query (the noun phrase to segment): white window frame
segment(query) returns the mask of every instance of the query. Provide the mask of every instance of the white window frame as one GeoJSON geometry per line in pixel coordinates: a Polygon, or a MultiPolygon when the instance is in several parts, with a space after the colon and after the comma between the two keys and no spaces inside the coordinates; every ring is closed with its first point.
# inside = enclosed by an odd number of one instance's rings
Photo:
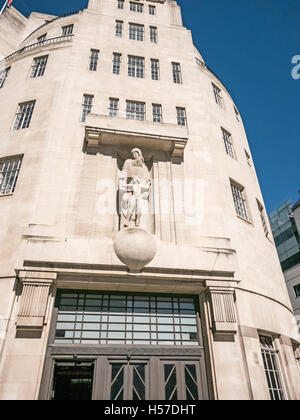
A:
{"type": "Polygon", "coordinates": [[[118,117],[119,115],[119,99],[117,98],[109,98],[109,116],[112,117],[118,117]]]}
{"type": "Polygon", "coordinates": [[[74,24],[68,24],[70,25],[63,26],[62,29],[62,36],[66,36],[73,35],[74,31],[74,24]]]}
{"type": "Polygon", "coordinates": [[[250,223],[251,223],[250,213],[246,194],[245,187],[230,179],[231,191],[233,199],[235,209],[237,217],[238,217],[250,223]]]}
{"type": "Polygon", "coordinates": [[[145,26],[141,24],[131,23],[129,23],[129,39],[131,40],[143,42],[145,38],[145,26]]]}
{"type": "Polygon", "coordinates": [[[84,123],[86,122],[86,119],[89,114],[91,114],[93,106],[94,95],[90,94],[84,94],[83,97],[81,111],[81,122],[84,123]]]}
{"type": "Polygon", "coordinates": [[[16,131],[29,128],[32,118],[36,102],[35,100],[31,101],[25,102],[19,104],[18,107],[13,126],[13,130],[16,131]]]}
{"type": "Polygon", "coordinates": [[[113,56],[113,62],[112,73],[116,75],[120,75],[121,71],[122,59],[122,54],[120,53],[115,53],[114,51],[113,56]]]}
{"type": "Polygon", "coordinates": [[[17,182],[22,164],[23,156],[18,156],[14,157],[0,158],[0,197],[3,196],[12,195],[15,191],[17,182]]]}
{"type": "Polygon", "coordinates": [[[44,76],[48,61],[49,55],[47,55],[43,56],[36,57],[33,59],[33,63],[31,68],[30,77],[31,78],[36,78],[44,76]]]}
{"type": "Polygon", "coordinates": [[[89,70],[92,71],[97,71],[98,67],[100,50],[98,49],[91,49],[90,51],[89,66],[89,70]]]}
{"type": "Polygon", "coordinates": [[[172,68],[173,82],[176,84],[182,84],[183,82],[182,77],[181,64],[177,62],[172,62],[172,68]]]}
{"type": "Polygon", "coordinates": [[[144,57],[140,57],[128,55],[128,76],[130,77],[141,78],[145,78],[145,59],[144,57]]]}
{"type": "Polygon", "coordinates": [[[151,79],[156,81],[160,80],[160,64],[159,59],[151,59],[151,79]]]}

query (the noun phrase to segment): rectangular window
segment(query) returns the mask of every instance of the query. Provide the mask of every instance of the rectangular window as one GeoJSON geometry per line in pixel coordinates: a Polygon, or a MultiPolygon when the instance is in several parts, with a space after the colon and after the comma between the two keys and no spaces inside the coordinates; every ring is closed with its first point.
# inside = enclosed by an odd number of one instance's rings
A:
{"type": "Polygon", "coordinates": [[[1,71],[0,72],[0,87],[1,89],[4,85],[9,72],[10,71],[10,67],[5,69],[1,71]]]}
{"type": "Polygon", "coordinates": [[[126,118],[129,119],[133,119],[143,121],[145,120],[145,103],[132,101],[126,101],[126,118]]]}
{"type": "Polygon", "coordinates": [[[0,159],[0,196],[3,195],[11,194],[14,192],[18,177],[22,161],[23,158],[17,157],[15,158],[0,159]]]}
{"type": "Polygon", "coordinates": [[[144,65],[145,59],[141,57],[129,56],[128,57],[128,76],[133,77],[140,78],[144,78],[144,71],[145,63],[144,65]]]}
{"type": "Polygon", "coordinates": [[[130,11],[139,12],[139,13],[143,13],[143,4],[132,2],[130,2],[130,11]]]}
{"type": "Polygon", "coordinates": [[[29,101],[31,102],[27,102],[19,104],[13,127],[13,130],[17,130],[29,128],[32,117],[33,112],[35,105],[35,101],[29,101]]]}
{"type": "Polygon", "coordinates": [[[231,186],[233,197],[234,202],[237,215],[242,218],[249,221],[249,218],[247,208],[246,200],[245,196],[244,187],[239,186],[231,181],[231,186]]]}
{"type": "Polygon", "coordinates": [[[47,34],[46,33],[37,38],[37,41],[40,43],[45,41],[46,40],[47,34]]]}
{"type": "Polygon", "coordinates": [[[156,7],[151,5],[149,5],[149,14],[152,15],[156,15],[156,7]]]}
{"type": "Polygon", "coordinates": [[[250,169],[251,167],[252,169],[252,163],[250,154],[245,150],[245,155],[247,163],[250,169]]]}
{"type": "Polygon", "coordinates": [[[278,353],[274,348],[273,339],[267,336],[259,336],[260,344],[264,365],[271,400],[286,400],[286,393],[284,387],[282,375],[279,362],[278,353]]]}
{"type": "Polygon", "coordinates": [[[300,284],[299,284],[295,286],[294,285],[294,289],[295,295],[296,297],[300,297],[300,284]]]}
{"type": "Polygon", "coordinates": [[[99,53],[100,51],[96,49],[91,49],[90,53],[89,70],[92,71],[97,71],[99,58],[99,53]]]}
{"type": "Polygon", "coordinates": [[[222,108],[224,109],[224,103],[222,95],[222,93],[221,89],[214,84],[212,83],[213,90],[215,98],[216,103],[222,108]]]}
{"type": "Polygon", "coordinates": [[[124,9],[124,0],[118,0],[117,7],[118,5],[118,9],[124,9]]]}
{"type": "Polygon", "coordinates": [[[152,106],[153,122],[162,123],[162,106],[159,104],[153,104],[152,106]]]}
{"type": "Polygon", "coordinates": [[[176,109],[177,113],[177,124],[180,126],[187,126],[187,120],[186,113],[186,109],[181,107],[177,107],[176,109]]]}
{"type": "Polygon", "coordinates": [[[235,153],[234,151],[232,137],[230,133],[226,130],[222,128],[222,131],[224,143],[226,151],[227,154],[234,159],[235,159],[235,153]]]}
{"type": "Polygon", "coordinates": [[[42,57],[34,58],[34,62],[33,63],[31,72],[30,76],[31,78],[35,78],[40,77],[44,75],[48,59],[48,56],[44,56],[42,57]]]}
{"type": "Polygon", "coordinates": [[[260,213],[260,216],[262,224],[266,237],[268,237],[269,233],[268,227],[266,219],[265,212],[264,208],[261,203],[257,200],[258,209],[260,213]]]}
{"type": "Polygon", "coordinates": [[[118,53],[113,53],[113,71],[112,69],[113,74],[119,75],[120,74],[121,66],[121,59],[122,55],[118,53]]]}
{"type": "Polygon", "coordinates": [[[123,35],[123,21],[116,21],[115,32],[115,36],[118,37],[122,37],[123,35]]]}
{"type": "Polygon", "coordinates": [[[238,111],[236,107],[234,105],[234,110],[236,118],[239,123],[240,120],[240,116],[238,111]]]}
{"type": "Polygon", "coordinates": [[[152,27],[151,25],[150,30],[150,41],[151,43],[155,43],[155,45],[158,41],[158,34],[157,27],[152,27]]]}
{"type": "Polygon", "coordinates": [[[93,105],[93,100],[94,96],[92,95],[84,94],[83,99],[82,107],[81,122],[85,122],[88,114],[89,115],[91,113],[93,105]]]}
{"type": "Polygon", "coordinates": [[[114,98],[110,98],[109,101],[109,116],[112,117],[117,117],[119,112],[119,99],[114,98]]]}
{"type": "Polygon", "coordinates": [[[151,59],[151,76],[152,80],[159,80],[160,73],[159,60],[157,59],[151,59]]]}
{"type": "Polygon", "coordinates": [[[172,65],[173,79],[174,83],[181,84],[182,82],[181,67],[179,63],[174,63],[173,61],[172,65]]]}
{"type": "Polygon", "coordinates": [[[73,25],[68,25],[63,27],[62,30],[62,34],[63,36],[72,35],[73,33],[74,25],[72,24],[73,25]]]}
{"type": "Polygon", "coordinates": [[[131,40],[144,41],[144,25],[134,24],[130,23],[129,26],[129,39],[131,40]]]}

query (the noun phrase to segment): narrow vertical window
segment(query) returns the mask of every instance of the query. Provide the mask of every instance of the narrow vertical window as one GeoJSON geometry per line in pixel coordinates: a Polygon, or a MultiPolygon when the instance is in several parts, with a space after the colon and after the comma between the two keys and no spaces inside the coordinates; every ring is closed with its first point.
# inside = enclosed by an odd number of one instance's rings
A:
{"type": "Polygon", "coordinates": [[[69,25],[62,27],[62,35],[65,36],[72,35],[73,33],[74,25],[72,24],[73,25],[69,25]]]}
{"type": "Polygon", "coordinates": [[[6,79],[8,76],[10,69],[10,67],[5,69],[1,71],[0,72],[0,88],[4,88],[3,87],[5,83],[6,79]]]}
{"type": "Polygon", "coordinates": [[[112,70],[113,74],[119,75],[120,74],[121,66],[121,59],[122,55],[118,53],[113,53],[113,68],[112,70]]]}
{"type": "Polygon", "coordinates": [[[157,59],[151,59],[151,76],[152,80],[159,80],[159,76],[160,71],[159,64],[159,60],[157,59]]]}
{"type": "Polygon", "coordinates": [[[156,7],[152,5],[149,5],[149,14],[152,15],[156,15],[156,7]]]}
{"type": "Polygon", "coordinates": [[[96,49],[91,49],[90,53],[89,68],[90,71],[97,71],[99,58],[99,53],[100,51],[96,49]]]}
{"type": "Polygon", "coordinates": [[[13,130],[17,130],[29,128],[32,117],[33,112],[35,105],[35,101],[29,101],[31,102],[27,102],[19,104],[18,109],[13,127],[13,130]]]}
{"type": "Polygon", "coordinates": [[[213,90],[215,98],[216,103],[222,108],[224,109],[224,103],[222,95],[222,93],[221,89],[214,84],[212,83],[213,90]]]}
{"type": "Polygon", "coordinates": [[[145,68],[144,62],[144,58],[140,57],[130,56],[128,56],[128,76],[133,77],[140,78],[144,78],[144,66],[145,68]]]}
{"type": "Polygon", "coordinates": [[[0,196],[3,195],[11,194],[14,192],[19,174],[20,169],[22,161],[22,157],[15,157],[17,158],[12,158],[0,159],[0,196]]]}
{"type": "Polygon", "coordinates": [[[262,224],[266,237],[268,237],[269,233],[267,222],[265,214],[265,212],[264,208],[261,203],[257,200],[258,209],[259,211],[262,224]]]}
{"type": "Polygon", "coordinates": [[[144,41],[144,25],[134,24],[130,23],[129,26],[129,39],[131,40],[144,41]]]}
{"type": "Polygon", "coordinates": [[[126,118],[128,119],[132,119],[144,121],[145,119],[145,103],[132,101],[126,101],[126,118]]]}
{"type": "Polygon", "coordinates": [[[222,131],[224,143],[226,151],[227,154],[234,159],[235,159],[235,154],[233,146],[232,135],[226,130],[222,128],[222,131]]]}
{"type": "Polygon", "coordinates": [[[35,78],[43,76],[45,72],[46,67],[48,60],[48,56],[42,56],[44,57],[40,57],[34,58],[30,76],[31,78],[35,78]]]}
{"type": "Polygon", "coordinates": [[[250,154],[245,150],[245,155],[247,163],[250,169],[251,167],[252,169],[252,163],[250,154]]]}
{"type": "Polygon", "coordinates": [[[152,106],[153,122],[162,123],[162,106],[159,104],[153,104],[152,106]]]}
{"type": "Polygon", "coordinates": [[[245,194],[245,188],[236,184],[232,182],[231,181],[231,186],[233,197],[235,207],[237,216],[241,217],[245,220],[249,221],[249,216],[248,214],[246,201],[245,194]]]}
{"type": "Polygon", "coordinates": [[[93,100],[94,96],[92,95],[84,94],[83,98],[82,109],[81,118],[81,122],[85,122],[88,115],[91,113],[93,105],[93,100]]]}
{"type": "Polygon", "coordinates": [[[187,126],[186,109],[181,107],[177,107],[176,109],[177,113],[177,124],[180,126],[187,126]]]}
{"type": "Polygon", "coordinates": [[[174,63],[173,61],[172,66],[173,78],[173,82],[177,84],[181,84],[182,82],[181,67],[179,63],[174,63]]]}
{"type": "Polygon", "coordinates": [[[119,10],[120,9],[124,9],[124,0],[118,0],[117,5],[119,10]]]}
{"type": "Polygon", "coordinates": [[[109,116],[112,117],[117,117],[119,112],[119,99],[114,98],[110,98],[109,101],[109,116]]]}
{"type": "Polygon", "coordinates": [[[158,41],[158,34],[157,27],[155,27],[151,26],[150,29],[150,41],[151,43],[155,43],[155,45],[158,41]]]}
{"type": "Polygon", "coordinates": [[[123,21],[118,21],[117,19],[115,27],[115,36],[118,37],[122,37],[123,35],[123,21]]]}
{"type": "Polygon", "coordinates": [[[234,110],[236,118],[237,121],[240,122],[240,116],[239,112],[235,106],[234,105],[234,110]]]}
{"type": "Polygon", "coordinates": [[[299,284],[295,286],[294,287],[295,296],[296,298],[300,297],[300,284],[299,284]]]}

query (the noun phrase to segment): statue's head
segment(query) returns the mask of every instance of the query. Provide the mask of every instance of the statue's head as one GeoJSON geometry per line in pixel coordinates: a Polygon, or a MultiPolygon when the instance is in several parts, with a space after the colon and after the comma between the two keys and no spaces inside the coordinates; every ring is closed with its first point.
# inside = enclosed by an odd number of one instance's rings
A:
{"type": "Polygon", "coordinates": [[[143,158],[142,151],[140,149],[136,148],[132,150],[131,153],[132,156],[134,160],[139,159],[145,160],[143,158]]]}

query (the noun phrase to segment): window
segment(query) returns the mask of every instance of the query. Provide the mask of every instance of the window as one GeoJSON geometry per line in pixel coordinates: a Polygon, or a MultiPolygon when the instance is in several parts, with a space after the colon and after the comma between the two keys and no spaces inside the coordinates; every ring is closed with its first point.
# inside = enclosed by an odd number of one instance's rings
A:
{"type": "Polygon", "coordinates": [[[249,168],[253,168],[252,167],[251,157],[249,153],[245,150],[245,154],[247,163],[249,167],[249,168]]]}
{"type": "Polygon", "coordinates": [[[72,35],[73,33],[74,25],[72,24],[73,25],[64,26],[62,29],[62,34],[63,36],[72,35]]]}
{"type": "Polygon", "coordinates": [[[90,95],[84,94],[83,98],[82,109],[81,122],[85,122],[86,120],[87,114],[88,116],[91,112],[93,104],[93,100],[94,96],[92,95],[90,95]]]}
{"type": "Polygon", "coordinates": [[[9,72],[10,71],[10,67],[5,69],[1,71],[0,72],[0,87],[1,89],[4,85],[9,72]]]}
{"type": "Polygon", "coordinates": [[[99,58],[99,53],[100,51],[95,49],[91,49],[90,55],[89,70],[92,71],[97,71],[99,58]]]}
{"type": "Polygon", "coordinates": [[[187,126],[186,109],[181,107],[177,107],[176,109],[177,113],[177,124],[180,126],[187,126]]]}
{"type": "Polygon", "coordinates": [[[29,101],[31,102],[27,102],[19,104],[17,113],[15,119],[14,123],[13,130],[17,130],[29,128],[33,112],[35,105],[35,101],[29,101]]]}
{"type": "Polygon", "coordinates": [[[224,101],[223,101],[221,89],[214,84],[212,82],[213,90],[214,94],[216,103],[222,108],[224,109],[224,101]]]}
{"type": "Polygon", "coordinates": [[[226,151],[227,154],[234,159],[235,159],[235,153],[234,151],[232,137],[230,133],[224,129],[222,127],[222,131],[224,143],[226,151]]]}
{"type": "Polygon", "coordinates": [[[162,123],[162,106],[159,104],[153,104],[152,106],[153,122],[162,123]]]}
{"type": "Polygon", "coordinates": [[[45,41],[46,40],[47,34],[46,33],[37,38],[37,41],[40,43],[45,41]]]}
{"type": "Polygon", "coordinates": [[[122,55],[118,53],[113,53],[113,71],[112,69],[113,74],[119,75],[120,74],[121,66],[121,59],[122,55]]]}
{"type": "Polygon", "coordinates": [[[130,2],[130,11],[139,12],[139,13],[143,13],[143,4],[132,2],[130,2]]]}
{"type": "Polygon", "coordinates": [[[34,62],[33,63],[31,72],[30,76],[31,78],[35,78],[40,77],[44,75],[48,59],[48,56],[44,56],[42,57],[34,58],[34,62]]]}
{"type": "Polygon", "coordinates": [[[182,83],[181,68],[180,64],[178,63],[172,63],[172,65],[173,79],[174,83],[180,84],[182,83]]]}
{"type": "Polygon", "coordinates": [[[152,5],[149,5],[149,14],[152,15],[156,15],[156,7],[152,5]]]}
{"type": "Polygon", "coordinates": [[[157,59],[151,59],[151,76],[152,80],[159,80],[160,72],[159,64],[159,60],[157,59]]]}
{"type": "Polygon", "coordinates": [[[231,181],[231,186],[236,213],[238,216],[248,221],[249,221],[249,219],[246,202],[244,190],[244,187],[238,185],[232,182],[231,181]]]}
{"type": "Polygon", "coordinates": [[[124,9],[124,0],[118,0],[117,7],[118,5],[118,9],[124,9]]]}
{"type": "Polygon", "coordinates": [[[158,36],[157,27],[152,27],[151,25],[150,30],[150,42],[153,43],[157,43],[158,41],[158,36]]]}
{"type": "Polygon", "coordinates": [[[145,119],[145,103],[132,101],[126,101],[126,118],[129,119],[134,119],[144,121],[145,119]]]}
{"type": "Polygon", "coordinates": [[[21,157],[14,158],[0,159],[0,195],[6,195],[11,194],[14,192],[19,174],[20,169],[22,161],[21,157]]]}
{"type": "Polygon", "coordinates": [[[113,117],[117,117],[118,116],[119,108],[119,99],[114,98],[110,98],[109,101],[109,116],[113,117]]]}
{"type": "Polygon", "coordinates": [[[265,215],[265,211],[264,208],[261,203],[257,200],[258,209],[260,213],[260,216],[263,228],[266,236],[268,237],[269,233],[268,227],[265,215]]]}
{"type": "Polygon", "coordinates": [[[123,33],[123,21],[116,21],[115,32],[115,36],[118,37],[122,37],[123,33]]]}
{"type": "Polygon", "coordinates": [[[129,26],[129,39],[134,40],[140,41],[144,41],[144,25],[134,24],[130,23],[129,26]]]}
{"type": "Polygon", "coordinates": [[[239,123],[240,120],[240,116],[238,111],[236,107],[234,105],[234,110],[236,118],[239,123]]]}
{"type": "Polygon", "coordinates": [[[128,74],[130,77],[143,78],[144,78],[144,58],[132,56],[128,56],[128,74]]]}
{"type": "Polygon", "coordinates": [[[300,284],[299,284],[295,286],[294,285],[294,290],[296,298],[299,297],[300,297],[300,284]]]}
{"type": "Polygon", "coordinates": [[[278,352],[275,350],[272,337],[267,336],[259,336],[260,341],[261,351],[263,359],[265,371],[267,379],[270,396],[272,400],[286,400],[286,394],[283,383],[283,380],[279,363],[278,352]]]}

